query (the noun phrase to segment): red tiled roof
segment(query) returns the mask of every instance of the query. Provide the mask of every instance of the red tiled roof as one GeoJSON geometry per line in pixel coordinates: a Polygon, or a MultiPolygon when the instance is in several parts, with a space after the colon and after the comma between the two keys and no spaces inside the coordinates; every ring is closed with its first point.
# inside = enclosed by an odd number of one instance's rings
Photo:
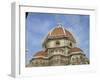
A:
{"type": "Polygon", "coordinates": [[[83,52],[80,48],[74,47],[75,48],[71,48],[69,51],[69,53],[76,52],[80,51],[83,52]]]}
{"type": "Polygon", "coordinates": [[[59,27],[55,28],[51,33],[50,32],[48,36],[55,36],[64,35],[64,31],[63,31],[62,27],[59,27]]]}
{"type": "Polygon", "coordinates": [[[74,42],[76,42],[73,36],[69,31],[64,28],[62,27],[64,26],[58,26],[51,31],[49,33],[47,37],[48,38],[54,38],[52,39],[57,38],[59,38],[66,37],[70,40],[74,42]]]}
{"type": "Polygon", "coordinates": [[[33,56],[38,57],[44,57],[48,54],[44,51],[40,51],[38,52],[33,56]]]}

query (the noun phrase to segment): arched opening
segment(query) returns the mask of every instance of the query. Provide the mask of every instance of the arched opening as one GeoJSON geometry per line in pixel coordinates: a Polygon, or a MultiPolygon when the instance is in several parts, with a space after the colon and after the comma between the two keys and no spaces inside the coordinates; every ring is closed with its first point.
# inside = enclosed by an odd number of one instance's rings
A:
{"type": "Polygon", "coordinates": [[[72,47],[72,43],[70,41],[70,47],[72,47]]]}
{"type": "Polygon", "coordinates": [[[59,46],[60,45],[60,41],[56,41],[56,46],[59,46]]]}

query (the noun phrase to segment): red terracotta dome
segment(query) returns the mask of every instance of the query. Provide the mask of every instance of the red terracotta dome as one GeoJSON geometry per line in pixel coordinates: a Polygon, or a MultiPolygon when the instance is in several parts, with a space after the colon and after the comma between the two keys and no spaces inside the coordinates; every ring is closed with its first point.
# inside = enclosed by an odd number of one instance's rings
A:
{"type": "Polygon", "coordinates": [[[63,27],[62,25],[59,25],[56,27],[48,33],[47,38],[48,39],[63,38],[64,38],[64,37],[74,42],[76,42],[72,34],[70,33],[72,32],[70,32],[63,27]]]}
{"type": "Polygon", "coordinates": [[[49,32],[48,36],[58,36],[65,35],[64,31],[62,27],[56,27],[56,28],[49,32]]]}

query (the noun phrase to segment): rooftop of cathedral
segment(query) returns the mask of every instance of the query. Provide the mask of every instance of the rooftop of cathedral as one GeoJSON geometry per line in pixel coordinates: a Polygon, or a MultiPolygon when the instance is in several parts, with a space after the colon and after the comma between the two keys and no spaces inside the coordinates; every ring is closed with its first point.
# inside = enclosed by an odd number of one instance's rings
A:
{"type": "Polygon", "coordinates": [[[84,51],[79,48],[75,47],[73,48],[71,48],[69,52],[75,52],[79,51],[83,52],[84,51]]]}
{"type": "MultiPolygon", "coordinates": [[[[67,30],[60,24],[59,24],[51,30],[49,31],[48,35],[47,35],[45,40],[51,39],[54,38],[52,39],[59,38],[63,38],[63,37],[67,38],[67,39],[72,41],[75,42],[76,42],[76,41],[73,36],[72,33],[67,30]]],[[[47,53],[46,51],[42,50],[40,51],[39,51],[33,56],[35,57],[42,58],[46,57],[47,53]]],[[[74,47],[75,48],[71,48],[69,51],[69,55],[70,54],[73,52],[80,52],[78,51],[83,52],[80,48],[74,47]]]]}
{"type": "Polygon", "coordinates": [[[64,38],[68,38],[67,39],[72,41],[75,42],[76,42],[76,41],[73,36],[71,32],[70,32],[61,25],[63,24],[59,24],[51,30],[49,31],[48,35],[47,35],[45,40],[43,41],[45,41],[49,39],[64,38]]]}
{"type": "Polygon", "coordinates": [[[37,57],[42,58],[46,56],[48,54],[44,51],[43,50],[39,51],[33,56],[37,57]]]}

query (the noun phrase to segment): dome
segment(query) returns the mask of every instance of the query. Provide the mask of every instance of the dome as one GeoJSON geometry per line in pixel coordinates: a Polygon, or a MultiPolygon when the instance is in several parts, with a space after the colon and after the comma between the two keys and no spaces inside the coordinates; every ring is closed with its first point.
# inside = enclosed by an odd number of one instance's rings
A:
{"type": "Polygon", "coordinates": [[[84,51],[79,48],[75,47],[73,48],[71,48],[68,53],[76,52],[80,52],[78,51],[82,52],[84,51]]]}
{"type": "Polygon", "coordinates": [[[51,30],[48,34],[46,38],[46,40],[50,39],[63,38],[67,38],[67,39],[72,41],[75,42],[76,42],[72,34],[70,33],[72,32],[70,32],[63,27],[62,25],[58,25],[58,26],[51,30]]]}

